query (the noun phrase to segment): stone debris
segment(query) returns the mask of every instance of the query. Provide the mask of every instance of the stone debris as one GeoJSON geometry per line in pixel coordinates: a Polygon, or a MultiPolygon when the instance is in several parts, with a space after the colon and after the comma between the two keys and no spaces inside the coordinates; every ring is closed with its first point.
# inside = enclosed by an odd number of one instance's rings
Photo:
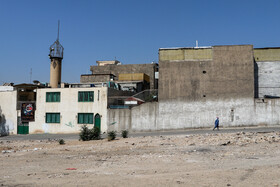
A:
{"type": "MultiPolygon", "coordinates": [[[[246,187],[247,181],[262,180],[258,176],[270,177],[274,170],[280,168],[278,159],[279,153],[280,132],[260,133],[238,132],[236,133],[217,133],[185,135],[161,136],[132,137],[115,141],[109,142],[105,140],[83,142],[76,140],[70,141],[63,148],[57,144],[57,140],[31,141],[14,141],[8,143],[4,142],[0,144],[0,151],[4,154],[0,154],[3,165],[8,170],[2,171],[2,176],[11,176],[7,183],[11,186],[15,186],[13,180],[20,184],[28,175],[28,180],[39,186],[48,186],[47,180],[53,180],[58,187],[68,181],[74,186],[78,185],[75,179],[88,180],[85,186],[95,183],[104,183],[104,186],[109,186],[113,184],[108,181],[124,181],[121,183],[115,183],[116,186],[127,185],[132,185],[132,183],[125,183],[130,180],[141,181],[140,186],[148,186],[152,184],[146,178],[154,178],[155,186],[165,185],[168,186],[193,186],[192,181],[198,182],[198,186],[214,186],[217,181],[217,186],[234,186],[238,184],[246,187]],[[65,171],[70,167],[78,168],[77,171],[65,171]],[[127,180],[127,175],[133,175],[134,177],[127,180]],[[219,180],[219,178],[230,178],[230,180],[219,180]],[[256,172],[248,170],[257,168],[256,172]],[[269,175],[260,175],[269,172],[269,175]],[[204,183],[204,180],[209,181],[204,183]],[[219,176],[217,179],[217,172],[219,176]]],[[[271,181],[266,180],[268,186],[277,186],[279,181],[273,176],[271,181]]]]}

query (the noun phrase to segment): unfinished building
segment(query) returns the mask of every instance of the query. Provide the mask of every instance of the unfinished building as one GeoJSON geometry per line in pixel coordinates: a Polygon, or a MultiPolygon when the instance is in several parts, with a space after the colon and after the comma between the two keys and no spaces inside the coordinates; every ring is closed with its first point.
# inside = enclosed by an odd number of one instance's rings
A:
{"type": "Polygon", "coordinates": [[[118,84],[124,89],[122,90],[139,92],[147,89],[157,89],[158,81],[157,77],[155,75],[158,70],[158,64],[154,63],[148,64],[132,64],[122,65],[119,61],[116,60],[112,61],[97,61],[97,66],[91,66],[90,68],[91,74],[81,75],[80,79],[80,83],[95,83],[95,84],[113,81],[118,84]]]}

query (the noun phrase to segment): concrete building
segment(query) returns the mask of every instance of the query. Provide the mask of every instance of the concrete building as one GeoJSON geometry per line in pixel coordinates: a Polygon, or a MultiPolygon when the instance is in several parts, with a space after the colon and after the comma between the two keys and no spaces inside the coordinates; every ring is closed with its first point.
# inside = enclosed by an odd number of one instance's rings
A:
{"type": "Polygon", "coordinates": [[[101,132],[107,132],[107,112],[108,88],[104,87],[56,88],[41,88],[35,85],[26,84],[22,84],[5,90],[0,88],[0,125],[1,135],[10,134],[22,134],[45,133],[79,133],[82,125],[87,125],[91,127],[95,126],[100,128],[101,132]]]}
{"type": "MultiPolygon", "coordinates": [[[[109,80],[108,79],[113,81],[124,82],[128,83],[128,80],[125,80],[121,81],[125,74],[137,74],[142,73],[149,77],[149,84],[148,85],[149,89],[157,89],[158,79],[156,79],[155,75],[158,70],[158,64],[154,63],[150,64],[133,64],[123,65],[118,61],[97,61],[98,66],[91,66],[90,69],[92,73],[92,74],[81,75],[80,79],[80,83],[95,83],[106,82],[109,80]],[[122,77],[120,80],[120,76],[122,77]]],[[[140,83],[142,80],[144,86],[142,88],[146,88],[147,83],[143,81],[148,79],[144,79],[137,81],[140,83]]]]}
{"type": "Polygon", "coordinates": [[[44,89],[38,89],[37,92],[36,110],[35,121],[29,124],[29,133],[75,133],[80,131],[82,125],[86,124],[90,127],[96,126],[100,128],[103,133],[107,130],[107,126],[105,125],[107,121],[107,95],[108,87],[92,87],[90,88],[60,88],[52,89],[48,88],[44,89]]]}
{"type": "Polygon", "coordinates": [[[32,85],[24,84],[0,88],[0,124],[2,133],[26,133],[28,128],[28,133],[78,133],[83,124],[100,127],[102,132],[109,130],[149,131],[190,128],[213,127],[215,118],[220,116],[220,124],[224,127],[249,126],[272,126],[280,124],[280,83],[279,79],[280,63],[280,48],[269,48],[253,49],[253,45],[233,45],[229,46],[221,46],[186,48],[165,48],[159,49],[159,75],[158,90],[146,91],[135,95],[128,91],[120,91],[116,83],[125,83],[121,81],[140,81],[153,82],[155,87],[155,73],[158,67],[154,64],[132,65],[119,65],[115,62],[105,62],[91,68],[93,75],[81,75],[81,84],[61,84],[61,88],[46,88],[39,85],[32,85]],[[100,84],[93,84],[94,80],[102,73],[107,76],[99,76],[100,84]],[[128,104],[125,108],[124,103],[128,104]]]}
{"type": "Polygon", "coordinates": [[[159,49],[159,64],[160,68],[159,75],[159,121],[163,129],[169,129],[193,127],[204,127],[211,126],[216,116],[221,117],[221,122],[229,126],[243,125],[245,124],[252,125],[254,120],[254,116],[248,115],[248,111],[253,110],[254,102],[254,57],[252,45],[245,45],[241,46],[215,46],[207,48],[183,48],[159,49]]]}
{"type": "Polygon", "coordinates": [[[171,48],[159,49],[159,77],[158,102],[146,103],[129,109],[121,110],[109,110],[108,114],[109,118],[108,124],[112,130],[119,130],[127,128],[136,131],[145,131],[171,129],[178,129],[208,127],[213,127],[216,116],[220,117],[220,124],[225,127],[244,126],[242,125],[252,126],[263,125],[268,126],[279,125],[280,121],[280,99],[277,98],[279,94],[278,67],[278,63],[280,60],[278,48],[273,48],[253,49],[253,45],[234,45],[232,46],[219,46],[187,48],[171,48]]]}
{"type": "Polygon", "coordinates": [[[280,48],[258,48],[254,49],[255,71],[255,97],[265,98],[271,98],[280,97],[280,48]]]}

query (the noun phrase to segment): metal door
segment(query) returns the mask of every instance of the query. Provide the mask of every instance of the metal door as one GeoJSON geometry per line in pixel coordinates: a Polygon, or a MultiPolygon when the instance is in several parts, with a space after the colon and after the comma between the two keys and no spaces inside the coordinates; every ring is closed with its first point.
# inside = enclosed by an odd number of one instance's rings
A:
{"type": "Polygon", "coordinates": [[[99,114],[96,114],[95,117],[95,121],[94,125],[95,129],[96,127],[100,129],[98,130],[101,130],[101,119],[99,114]]]}
{"type": "Polygon", "coordinates": [[[22,122],[19,116],[18,120],[17,133],[18,134],[29,134],[29,122],[22,122]]]}

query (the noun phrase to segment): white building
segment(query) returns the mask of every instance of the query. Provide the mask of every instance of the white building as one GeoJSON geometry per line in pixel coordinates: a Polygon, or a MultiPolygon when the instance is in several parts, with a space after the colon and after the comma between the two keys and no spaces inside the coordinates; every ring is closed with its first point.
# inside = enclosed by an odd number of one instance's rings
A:
{"type": "Polygon", "coordinates": [[[0,89],[0,129],[1,135],[5,135],[9,133],[10,132],[15,133],[17,128],[17,111],[16,109],[17,93],[13,88],[12,86],[1,86],[0,89]]]}
{"type": "Polygon", "coordinates": [[[107,131],[107,97],[108,87],[90,87],[88,88],[37,88],[32,91],[36,96],[36,101],[30,99],[22,100],[21,93],[22,88],[18,88],[13,91],[9,90],[0,92],[0,117],[1,131],[5,131],[11,134],[22,134],[45,133],[77,133],[81,131],[81,126],[86,125],[90,128],[96,126],[100,128],[101,132],[107,131]]]}
{"type": "Polygon", "coordinates": [[[79,132],[82,125],[86,124],[90,127],[97,126],[101,129],[101,132],[105,132],[107,129],[106,125],[107,115],[107,87],[93,87],[89,88],[55,88],[37,89],[37,95],[35,121],[29,123],[29,133],[72,133],[79,132]]]}

